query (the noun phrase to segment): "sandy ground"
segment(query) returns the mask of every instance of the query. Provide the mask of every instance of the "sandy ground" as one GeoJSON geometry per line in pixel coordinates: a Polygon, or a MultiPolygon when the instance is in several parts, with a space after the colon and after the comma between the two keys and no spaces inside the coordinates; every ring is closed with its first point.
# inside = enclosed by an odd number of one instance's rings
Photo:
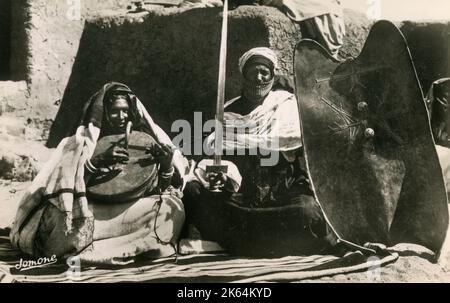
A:
{"type": "Polygon", "coordinates": [[[0,180],[0,229],[10,226],[13,220],[19,203],[22,196],[24,192],[31,183],[32,182],[14,182],[7,180],[0,180]]]}
{"type": "MultiPolygon", "coordinates": [[[[310,280],[301,282],[330,282],[349,283],[358,282],[362,283],[373,282],[385,282],[389,283],[400,282],[413,282],[422,283],[427,282],[436,283],[441,282],[450,283],[450,266],[446,266],[447,270],[442,266],[438,264],[434,264],[423,258],[412,256],[407,257],[401,257],[394,263],[378,269],[374,269],[370,272],[362,272],[323,278],[318,280],[310,280]]],[[[10,227],[19,202],[24,192],[30,184],[30,182],[15,182],[0,180],[0,196],[2,199],[0,202],[0,228],[10,227]]],[[[450,260],[450,243],[446,243],[441,258],[450,260]]]]}
{"type": "Polygon", "coordinates": [[[338,275],[331,277],[327,277],[316,280],[310,280],[307,282],[313,282],[352,283],[435,283],[450,283],[450,271],[445,271],[439,264],[434,264],[422,258],[416,257],[400,257],[396,262],[378,269],[373,269],[369,272],[354,273],[343,275],[338,275]]]}

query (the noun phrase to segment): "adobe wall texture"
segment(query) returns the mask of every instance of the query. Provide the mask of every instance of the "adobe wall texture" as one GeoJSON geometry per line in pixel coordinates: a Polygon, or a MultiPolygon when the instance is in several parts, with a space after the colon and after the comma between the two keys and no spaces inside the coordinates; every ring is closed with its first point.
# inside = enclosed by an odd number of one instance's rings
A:
{"type": "MultiPolygon", "coordinates": [[[[57,117],[54,124],[48,146],[54,146],[69,130],[67,125],[72,125],[78,121],[82,104],[105,83],[113,80],[128,84],[146,106],[158,124],[170,133],[171,122],[177,119],[185,119],[192,121],[194,111],[203,112],[205,120],[213,117],[216,96],[221,20],[221,8],[187,10],[169,9],[143,14],[104,15],[86,22],[73,70],[57,117]]],[[[296,44],[301,38],[299,25],[294,23],[277,9],[268,7],[241,6],[230,12],[228,46],[226,99],[232,98],[239,94],[241,80],[237,65],[239,56],[250,48],[258,46],[272,47],[280,57],[279,73],[291,75],[293,51],[296,44]]],[[[342,53],[346,56],[358,55],[371,23],[361,15],[348,11],[346,18],[349,35],[342,53]]]]}
{"type": "Polygon", "coordinates": [[[95,15],[104,10],[125,10],[130,1],[120,0],[85,0],[79,1],[73,0],[55,0],[50,3],[46,0],[12,0],[11,5],[12,26],[11,39],[11,47],[12,51],[10,60],[11,80],[17,81],[26,80],[28,87],[28,94],[14,106],[16,111],[23,112],[23,116],[33,108],[33,114],[40,116],[44,119],[52,119],[56,113],[58,102],[62,98],[75,58],[86,18],[95,15]]]}
{"type": "MultiPolygon", "coordinates": [[[[49,6],[46,0],[13,0],[12,5],[12,44],[11,73],[14,80],[26,80],[26,94],[22,89],[12,98],[1,98],[3,110],[14,111],[16,116],[48,125],[53,124],[52,133],[48,142],[49,146],[54,146],[67,133],[68,125],[76,123],[83,103],[106,82],[114,80],[130,85],[164,129],[169,132],[171,121],[181,118],[193,119],[193,111],[203,111],[205,120],[212,117],[216,95],[221,15],[221,8],[201,9],[161,9],[149,13],[129,14],[125,7],[131,2],[127,0],[81,0],[81,21],[70,18],[72,10],[71,1],[57,0],[49,6]]],[[[255,46],[270,46],[280,55],[280,73],[292,74],[293,48],[301,38],[300,27],[274,8],[266,7],[241,6],[230,13],[230,19],[226,94],[228,99],[238,95],[240,78],[237,67],[238,57],[246,50],[255,46]]],[[[419,23],[405,22],[399,24],[409,43],[419,77],[425,93],[433,80],[450,74],[449,34],[450,24],[446,22],[436,23],[419,23]]],[[[343,57],[358,56],[372,23],[361,14],[345,10],[346,32],[345,45],[341,51],[343,57]]]]}
{"type": "MultiPolygon", "coordinates": [[[[114,11],[125,10],[130,1],[120,0],[54,0],[50,1],[40,0],[0,0],[0,20],[5,23],[5,15],[11,15],[11,20],[7,25],[10,29],[11,54],[9,60],[9,74],[0,79],[0,178],[20,181],[31,180],[50,154],[44,145],[48,137],[49,130],[58,109],[70,76],[84,26],[85,19],[104,10],[114,11]],[[80,3],[79,16],[77,10],[77,3],[80,3]]],[[[5,56],[4,47],[5,41],[0,41],[1,48],[0,57],[5,56]]]]}

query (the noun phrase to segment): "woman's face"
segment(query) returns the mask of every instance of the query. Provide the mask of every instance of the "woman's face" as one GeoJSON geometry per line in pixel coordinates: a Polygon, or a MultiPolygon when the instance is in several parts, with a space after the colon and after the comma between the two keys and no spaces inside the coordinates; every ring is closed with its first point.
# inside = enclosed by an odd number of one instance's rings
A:
{"type": "Polygon", "coordinates": [[[129,117],[129,106],[127,100],[122,98],[120,98],[113,101],[109,112],[109,119],[114,129],[119,130],[125,130],[129,117]]]}
{"type": "Polygon", "coordinates": [[[256,84],[259,84],[266,83],[272,79],[272,74],[270,68],[263,64],[251,64],[251,65],[247,67],[245,73],[244,77],[248,80],[256,84]]]}

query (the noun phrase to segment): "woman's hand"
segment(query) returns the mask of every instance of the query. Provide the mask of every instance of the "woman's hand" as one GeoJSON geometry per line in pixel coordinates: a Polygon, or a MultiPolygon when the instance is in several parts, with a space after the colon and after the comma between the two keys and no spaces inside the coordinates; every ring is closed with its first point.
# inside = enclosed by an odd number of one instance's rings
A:
{"type": "Polygon", "coordinates": [[[171,170],[172,167],[173,151],[171,146],[167,144],[154,144],[148,148],[147,152],[152,154],[158,161],[160,164],[160,169],[164,172],[171,170]]]}
{"type": "Polygon", "coordinates": [[[93,158],[91,159],[92,165],[93,165],[98,168],[101,168],[110,166],[119,163],[127,163],[129,159],[129,155],[126,149],[122,147],[116,145],[111,148],[110,148],[103,153],[97,155],[93,158]]]}

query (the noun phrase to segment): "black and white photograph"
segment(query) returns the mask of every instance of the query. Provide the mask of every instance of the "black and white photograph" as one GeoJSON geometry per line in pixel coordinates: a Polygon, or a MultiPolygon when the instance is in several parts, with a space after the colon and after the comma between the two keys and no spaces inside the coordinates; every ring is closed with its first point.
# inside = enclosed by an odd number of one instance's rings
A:
{"type": "Polygon", "coordinates": [[[439,0],[0,0],[0,283],[175,283],[169,297],[210,301],[226,298],[247,298],[265,301],[274,295],[273,283],[368,283],[450,283],[450,238],[449,231],[450,151],[450,0],[439,0]],[[193,287],[204,283],[229,285],[217,291],[211,287],[193,287]]]}

